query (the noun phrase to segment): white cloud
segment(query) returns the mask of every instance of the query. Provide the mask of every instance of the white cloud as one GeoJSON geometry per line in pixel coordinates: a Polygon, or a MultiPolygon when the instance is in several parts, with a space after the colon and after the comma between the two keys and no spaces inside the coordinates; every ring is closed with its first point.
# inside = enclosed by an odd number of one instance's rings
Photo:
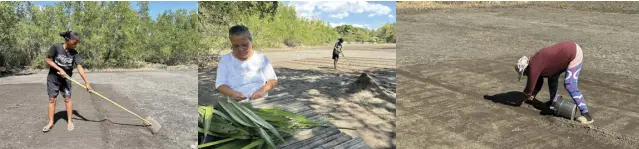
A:
{"type": "Polygon", "coordinates": [[[315,6],[314,2],[310,1],[307,3],[299,3],[291,2],[290,1],[289,6],[295,6],[295,10],[300,17],[311,19],[317,18],[319,16],[320,12],[315,12],[315,6]]]}
{"type": "Polygon", "coordinates": [[[332,14],[331,17],[337,18],[349,13],[353,13],[357,14],[364,13],[369,13],[369,17],[376,16],[383,16],[388,15],[393,10],[389,7],[384,5],[374,3],[370,3],[366,1],[300,1],[295,1],[288,4],[295,7],[296,11],[301,16],[306,17],[316,15],[314,16],[318,16],[317,12],[320,12],[332,14]]]}
{"type": "Polygon", "coordinates": [[[352,24],[340,22],[341,23],[330,23],[328,24],[332,27],[335,27],[348,24],[349,25],[353,25],[351,26],[357,27],[371,29],[376,29],[367,24],[352,24]]]}
{"type": "Polygon", "coordinates": [[[340,26],[346,24],[344,23],[330,23],[328,24],[332,27],[335,27],[340,26]]]}
{"type": "Polygon", "coordinates": [[[393,18],[395,16],[391,15],[388,15],[389,18],[393,18]]]}
{"type": "Polygon", "coordinates": [[[342,19],[349,16],[349,13],[348,12],[344,12],[342,13],[334,14],[330,15],[330,17],[335,18],[342,19]]]}
{"type": "Polygon", "coordinates": [[[366,24],[352,24],[354,27],[367,28],[368,25],[366,24]]]}
{"type": "Polygon", "coordinates": [[[321,16],[321,12],[311,12],[309,13],[298,13],[299,18],[300,17],[303,17],[309,19],[315,19],[319,17],[320,14],[321,16]]]}

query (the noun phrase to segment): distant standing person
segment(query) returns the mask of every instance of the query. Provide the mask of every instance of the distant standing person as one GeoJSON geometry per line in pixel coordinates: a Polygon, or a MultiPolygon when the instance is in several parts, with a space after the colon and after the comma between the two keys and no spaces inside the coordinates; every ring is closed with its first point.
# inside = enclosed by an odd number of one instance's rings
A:
{"type": "Polygon", "coordinates": [[[526,88],[524,90],[527,100],[533,100],[537,94],[541,89],[543,85],[543,77],[548,78],[549,91],[551,100],[546,103],[548,107],[557,100],[557,92],[558,80],[562,72],[565,72],[565,81],[564,86],[569,93],[581,112],[581,114],[588,120],[584,123],[590,124],[594,121],[590,115],[585,102],[584,97],[578,88],[578,80],[582,66],[583,54],[582,50],[579,45],[572,41],[564,41],[542,49],[530,58],[524,56],[519,59],[515,67],[517,72],[519,73],[519,79],[524,75],[528,76],[526,88]]]}
{"type": "Polygon", "coordinates": [[[252,48],[252,37],[248,28],[242,25],[237,25],[229,28],[229,39],[232,44],[232,52],[222,56],[218,64],[216,79],[216,89],[221,93],[238,101],[247,101],[260,99],[267,96],[269,91],[274,88],[277,83],[277,78],[270,61],[264,54],[256,52],[252,48]]]}
{"type": "Polygon", "coordinates": [[[80,75],[84,81],[88,91],[92,90],[83,68],[82,65],[83,60],[76,50],[76,46],[80,40],[77,34],[71,30],[59,34],[65,39],[65,43],[54,44],[47,53],[46,58],[46,62],[50,67],[50,69],[47,78],[48,105],[48,113],[49,123],[43,128],[42,132],[48,132],[52,128],[54,121],[54,115],[57,95],[61,93],[66,105],[68,127],[68,131],[74,130],[74,126],[72,122],[72,114],[71,91],[72,87],[71,82],[63,77],[64,76],[72,77],[73,65],[76,66],[80,75]]]}
{"type": "Polygon", "coordinates": [[[337,69],[337,63],[339,58],[339,54],[342,54],[343,57],[345,57],[342,51],[342,43],[345,41],[341,38],[339,38],[337,43],[335,45],[333,49],[332,58],[334,61],[334,69],[337,69]]]}

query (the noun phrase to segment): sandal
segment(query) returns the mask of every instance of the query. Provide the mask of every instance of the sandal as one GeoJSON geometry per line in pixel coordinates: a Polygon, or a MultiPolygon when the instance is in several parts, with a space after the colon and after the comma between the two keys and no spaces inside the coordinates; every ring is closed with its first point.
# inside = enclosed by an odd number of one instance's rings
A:
{"type": "Polygon", "coordinates": [[[45,126],[42,130],[44,132],[49,132],[53,126],[49,127],[45,126]]]}
{"type": "Polygon", "coordinates": [[[74,130],[74,125],[72,122],[70,127],[69,125],[68,127],[68,131],[70,131],[74,130]]]}

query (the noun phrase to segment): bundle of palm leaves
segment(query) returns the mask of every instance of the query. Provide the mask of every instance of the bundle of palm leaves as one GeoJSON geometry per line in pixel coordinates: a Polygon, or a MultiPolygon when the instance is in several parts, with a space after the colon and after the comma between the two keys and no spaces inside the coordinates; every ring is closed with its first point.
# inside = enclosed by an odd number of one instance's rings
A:
{"type": "Polygon", "coordinates": [[[199,138],[199,143],[198,148],[236,149],[238,148],[247,149],[256,148],[261,149],[276,148],[276,143],[283,143],[285,137],[292,135],[297,129],[313,127],[322,125],[312,121],[305,117],[288,111],[277,109],[262,109],[254,108],[249,104],[242,104],[228,98],[219,100],[215,107],[209,106],[199,106],[198,111],[200,115],[198,132],[199,138]]]}

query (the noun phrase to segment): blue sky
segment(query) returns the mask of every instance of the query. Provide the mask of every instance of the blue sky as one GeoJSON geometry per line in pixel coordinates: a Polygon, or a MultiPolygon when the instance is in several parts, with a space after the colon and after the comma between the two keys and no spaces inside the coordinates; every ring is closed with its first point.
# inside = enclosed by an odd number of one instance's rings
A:
{"type": "Polygon", "coordinates": [[[395,1],[388,2],[372,1],[344,1],[283,1],[284,4],[295,6],[296,11],[299,16],[314,19],[324,20],[332,26],[336,26],[344,24],[350,24],[358,27],[373,28],[377,28],[386,23],[393,23],[396,21],[395,14],[396,16],[395,1]]]}
{"type": "MultiPolygon", "coordinates": [[[[186,1],[172,2],[156,1],[152,1],[150,2],[149,3],[149,8],[151,17],[154,19],[160,14],[165,11],[168,10],[174,11],[179,9],[196,10],[198,9],[198,5],[197,1],[186,1]]],[[[32,2],[35,4],[41,6],[49,5],[53,5],[57,3],[56,1],[41,1],[37,2],[32,2]]],[[[135,9],[136,10],[138,10],[137,2],[135,1],[131,1],[131,7],[135,9]]]]}
{"type": "MultiPolygon", "coordinates": [[[[295,6],[298,16],[307,18],[323,20],[327,22],[332,26],[336,26],[346,24],[350,24],[358,27],[373,28],[377,28],[386,23],[395,23],[396,7],[394,1],[387,2],[373,1],[355,1],[345,0],[343,1],[280,1],[285,4],[295,6]]],[[[196,1],[169,2],[155,1],[151,1],[149,6],[152,18],[155,19],[157,15],[167,10],[187,9],[188,10],[197,10],[198,5],[196,1]]],[[[33,2],[36,4],[42,6],[55,4],[55,1],[48,1],[44,2],[33,2]]],[[[137,10],[138,9],[137,2],[133,1],[131,7],[137,10]]]]}

